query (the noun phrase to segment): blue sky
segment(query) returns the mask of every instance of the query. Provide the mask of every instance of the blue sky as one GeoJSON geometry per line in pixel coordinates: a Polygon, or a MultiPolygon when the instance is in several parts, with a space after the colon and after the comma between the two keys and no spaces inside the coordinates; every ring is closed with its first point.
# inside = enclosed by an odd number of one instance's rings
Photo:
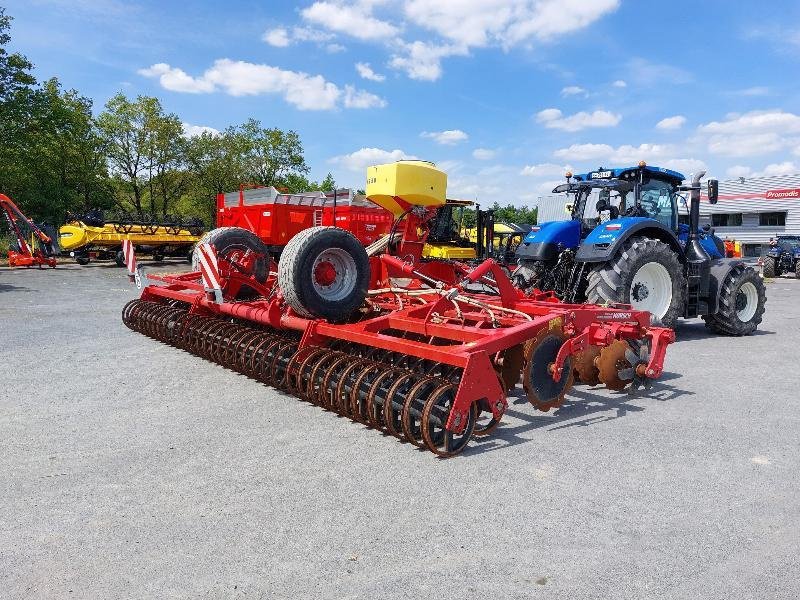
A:
{"type": "Polygon", "coordinates": [[[35,62],[39,78],[54,77],[94,99],[97,111],[115,93],[158,95],[167,110],[178,114],[190,133],[206,126],[217,130],[255,116],[266,125],[295,130],[301,135],[313,178],[321,179],[330,170],[340,184],[363,188],[365,166],[411,156],[435,161],[449,173],[449,196],[521,204],[531,203],[559,181],[566,167],[579,170],[645,161],[689,173],[702,168],[721,178],[800,172],[800,2],[575,0],[342,0],[193,2],[98,0],[5,0],[6,11],[14,17],[12,46],[35,62]]]}

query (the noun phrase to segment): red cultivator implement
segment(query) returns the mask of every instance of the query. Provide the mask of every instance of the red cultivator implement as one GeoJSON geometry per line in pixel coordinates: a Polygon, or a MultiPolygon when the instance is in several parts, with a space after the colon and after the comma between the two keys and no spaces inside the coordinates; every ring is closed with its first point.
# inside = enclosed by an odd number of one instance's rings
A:
{"type": "Polygon", "coordinates": [[[409,219],[402,239],[386,238],[383,244],[365,248],[348,232],[332,227],[315,227],[300,233],[287,244],[276,273],[258,237],[233,227],[230,241],[215,246],[215,259],[221,294],[213,294],[206,273],[148,276],[153,283],[123,309],[123,321],[130,328],[223,365],[442,456],[451,456],[463,450],[472,436],[489,434],[498,424],[507,407],[506,394],[521,381],[529,401],[540,411],[559,407],[576,376],[583,383],[617,389],[646,386],[661,374],[667,345],[675,340],[672,330],[650,326],[650,313],[631,310],[628,306],[565,305],[549,294],[525,295],[513,286],[502,268],[490,259],[473,268],[456,263],[422,262],[414,248],[422,248],[428,211],[418,205],[398,217],[409,219]]]}
{"type": "Polygon", "coordinates": [[[15,240],[8,251],[9,266],[13,267],[48,266],[55,268],[57,263],[52,239],[41,230],[32,220],[28,219],[8,196],[0,194],[0,209],[3,213],[15,240]]]}

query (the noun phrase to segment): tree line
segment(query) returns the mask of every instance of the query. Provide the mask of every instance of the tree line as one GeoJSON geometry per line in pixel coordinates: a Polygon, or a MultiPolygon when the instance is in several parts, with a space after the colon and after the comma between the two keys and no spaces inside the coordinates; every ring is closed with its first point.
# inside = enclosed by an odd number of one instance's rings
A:
{"type": "Polygon", "coordinates": [[[272,185],[289,192],[336,188],[330,173],[322,182],[310,181],[300,138],[296,132],[266,127],[253,118],[218,133],[206,132],[190,137],[186,135],[180,117],[166,111],[157,97],[139,96],[133,99],[120,92],[108,101],[99,115],[94,115],[92,100],[73,90],[64,90],[57,77],[39,82],[33,74],[33,64],[22,54],[9,52],[11,18],[0,6],[0,191],[13,198],[33,220],[61,223],[67,212],[81,213],[94,208],[123,210],[141,215],[146,212],[157,217],[172,213],[199,217],[213,225],[215,195],[238,188],[241,183],[272,185]]]}
{"type": "MultiPolygon", "coordinates": [[[[55,76],[39,83],[33,73],[34,65],[22,54],[8,51],[12,19],[0,6],[0,192],[12,197],[36,222],[62,223],[68,212],[80,214],[95,208],[117,210],[160,217],[169,214],[200,217],[207,225],[214,226],[216,194],[235,190],[243,183],[274,186],[289,193],[313,190],[332,191],[337,186],[330,172],[322,182],[310,181],[301,140],[297,132],[265,127],[256,118],[217,132],[188,136],[178,115],[166,111],[158,98],[146,96],[131,98],[118,92],[96,116],[92,100],[73,89],[65,90],[55,76]]],[[[535,223],[535,210],[494,204],[496,221],[535,223]]],[[[474,213],[467,213],[466,220],[474,219],[474,213]]]]}

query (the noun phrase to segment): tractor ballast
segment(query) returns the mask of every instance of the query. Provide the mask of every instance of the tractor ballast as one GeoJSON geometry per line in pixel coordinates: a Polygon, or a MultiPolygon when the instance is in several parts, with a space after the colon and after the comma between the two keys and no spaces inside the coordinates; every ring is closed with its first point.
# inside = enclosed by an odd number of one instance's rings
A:
{"type": "Polygon", "coordinates": [[[506,395],[522,380],[525,395],[537,410],[548,411],[561,405],[576,376],[582,383],[616,389],[647,387],[661,375],[667,346],[675,339],[671,329],[651,326],[651,314],[624,305],[606,306],[561,303],[552,293],[526,294],[515,288],[499,264],[489,258],[474,269],[456,262],[421,262],[427,223],[444,197],[443,175],[427,163],[405,162],[370,168],[367,193],[394,213],[397,220],[408,219],[401,239],[391,236],[365,249],[351,233],[334,227],[313,227],[295,236],[284,249],[277,269],[257,235],[239,229],[228,247],[204,247],[199,272],[176,275],[150,275],[140,297],[124,306],[122,319],[131,329],[200,356],[445,457],[461,453],[473,435],[488,435],[499,423],[508,405],[506,395]]]}

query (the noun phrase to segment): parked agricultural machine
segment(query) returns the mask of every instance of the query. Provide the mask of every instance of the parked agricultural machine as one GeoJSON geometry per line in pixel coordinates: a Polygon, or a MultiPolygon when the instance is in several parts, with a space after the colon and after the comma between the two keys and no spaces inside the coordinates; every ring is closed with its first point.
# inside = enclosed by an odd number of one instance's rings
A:
{"type": "Polygon", "coordinates": [[[41,268],[45,266],[55,268],[57,263],[56,258],[58,250],[52,238],[22,212],[8,196],[0,193],[0,210],[3,214],[13,237],[8,251],[9,267],[26,267],[37,266],[41,268]]]}
{"type": "MultiPolygon", "coordinates": [[[[651,167],[642,162],[636,168],[604,169],[573,177],[568,172],[567,182],[552,191],[569,195],[571,220],[542,223],[534,227],[517,250],[519,268],[514,271],[514,282],[520,289],[551,290],[566,302],[627,303],[635,309],[651,312],[659,325],[674,327],[678,318],[702,317],[710,330],[727,335],[747,335],[753,333],[762,319],[766,297],[764,283],[756,271],[741,260],[721,258],[719,241],[711,232],[698,229],[702,171],[687,185],[683,185],[684,176],[671,170],[651,167]],[[679,192],[689,192],[689,225],[681,226],[678,221],[679,192]],[[596,217],[587,212],[590,200],[596,198],[596,217]]],[[[709,180],[707,198],[713,205],[717,200],[717,180],[709,180]]]]}
{"type": "Polygon", "coordinates": [[[59,229],[59,236],[62,248],[81,265],[87,265],[93,260],[114,260],[117,266],[124,267],[125,263],[122,247],[124,241],[130,241],[139,252],[151,254],[156,262],[160,262],[166,257],[179,257],[190,261],[193,248],[204,231],[204,224],[197,218],[186,219],[173,215],[158,218],[148,214],[139,215],[127,213],[120,213],[107,216],[100,210],[93,210],[81,215],[68,215],[66,224],[59,229]]]}
{"type": "Polygon", "coordinates": [[[797,278],[800,278],[800,236],[787,235],[777,236],[775,244],[769,248],[767,254],[763,259],[763,273],[765,277],[778,277],[787,273],[792,274],[797,278]]]}
{"type": "Polygon", "coordinates": [[[446,175],[423,161],[405,161],[368,168],[367,196],[393,214],[395,232],[403,222],[402,237],[387,235],[366,247],[350,232],[333,226],[317,226],[301,231],[286,244],[275,272],[265,243],[251,231],[234,227],[201,248],[200,271],[179,275],[149,275],[140,298],[127,303],[121,317],[129,328],[215,362],[445,457],[461,453],[473,435],[487,435],[498,425],[507,407],[506,394],[522,380],[527,398],[535,408],[546,412],[561,405],[576,376],[587,385],[603,384],[613,390],[646,387],[662,373],[666,348],[675,339],[671,329],[650,326],[650,314],[624,305],[598,306],[562,303],[551,293],[525,294],[514,287],[499,264],[489,258],[473,269],[455,261],[425,261],[420,258],[438,208],[445,204],[446,175]]]}
{"type": "MultiPolygon", "coordinates": [[[[284,193],[271,186],[261,186],[246,184],[237,191],[217,195],[216,210],[216,229],[210,231],[202,238],[203,242],[212,243],[229,228],[241,228],[255,233],[267,247],[272,257],[277,261],[288,243],[296,234],[315,226],[334,226],[351,232],[363,245],[367,246],[390,233],[401,237],[406,225],[405,220],[395,224],[394,216],[391,212],[349,189],[342,189],[331,192],[313,191],[298,193],[284,193]]],[[[508,245],[521,240],[512,237],[519,232],[518,227],[494,223],[492,210],[482,210],[472,201],[446,199],[427,223],[428,234],[421,255],[423,259],[473,261],[491,256],[506,258],[508,245]],[[475,210],[477,223],[475,228],[467,229],[465,225],[465,210],[475,210]]],[[[196,252],[192,262],[196,270],[199,264],[199,257],[196,252]]]]}

